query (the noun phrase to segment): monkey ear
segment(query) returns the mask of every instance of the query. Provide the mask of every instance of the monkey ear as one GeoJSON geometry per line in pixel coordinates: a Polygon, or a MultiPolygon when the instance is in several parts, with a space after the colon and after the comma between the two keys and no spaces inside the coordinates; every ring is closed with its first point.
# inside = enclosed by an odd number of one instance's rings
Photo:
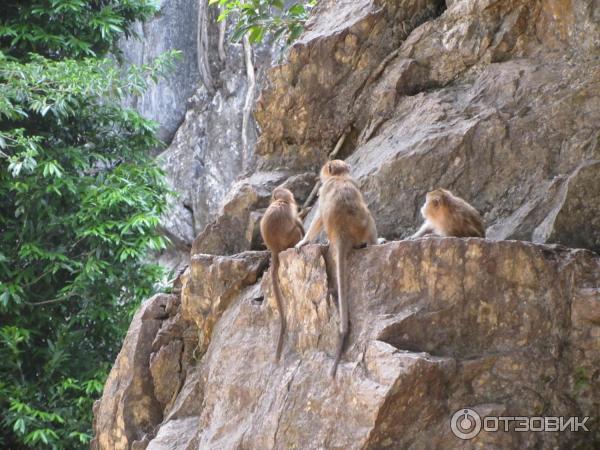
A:
{"type": "Polygon", "coordinates": [[[434,207],[438,207],[440,203],[439,199],[438,198],[434,198],[433,200],[432,198],[432,204],[434,207]]]}

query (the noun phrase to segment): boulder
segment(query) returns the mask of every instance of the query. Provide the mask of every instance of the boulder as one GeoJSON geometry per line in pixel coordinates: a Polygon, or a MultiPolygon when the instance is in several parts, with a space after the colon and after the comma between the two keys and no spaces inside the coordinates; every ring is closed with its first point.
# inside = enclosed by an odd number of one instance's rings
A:
{"type": "Polygon", "coordinates": [[[173,320],[179,308],[179,300],[175,295],[158,294],[144,302],[134,317],[120,352],[105,384],[103,398],[94,405],[94,422],[95,436],[91,443],[91,449],[96,450],[104,449],[125,450],[135,448],[143,450],[154,436],[158,425],[169,412],[177,394],[182,395],[181,382],[186,378],[183,370],[189,367],[191,351],[197,346],[197,338],[191,337],[185,324],[181,323],[176,333],[173,333],[173,320]],[[171,337],[166,339],[167,330],[171,330],[171,337]],[[162,339],[161,346],[156,344],[162,339]]]}

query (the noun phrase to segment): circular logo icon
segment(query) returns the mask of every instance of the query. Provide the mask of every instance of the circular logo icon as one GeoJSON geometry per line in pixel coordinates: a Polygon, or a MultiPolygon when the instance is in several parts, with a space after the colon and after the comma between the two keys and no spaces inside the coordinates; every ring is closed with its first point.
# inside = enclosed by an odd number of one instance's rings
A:
{"type": "Polygon", "coordinates": [[[477,436],[481,430],[482,423],[481,418],[477,412],[472,409],[465,408],[459,410],[454,413],[451,419],[451,430],[455,436],[463,440],[468,440],[477,436]]]}

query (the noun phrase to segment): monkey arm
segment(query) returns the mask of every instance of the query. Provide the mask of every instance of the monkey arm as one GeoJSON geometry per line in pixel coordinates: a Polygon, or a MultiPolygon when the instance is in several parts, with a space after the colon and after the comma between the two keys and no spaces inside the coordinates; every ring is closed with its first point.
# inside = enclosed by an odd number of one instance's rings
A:
{"type": "Polygon", "coordinates": [[[426,234],[431,233],[433,232],[433,228],[431,226],[428,221],[425,221],[418,231],[409,238],[411,239],[415,239],[423,236],[426,234]]]}
{"type": "Polygon", "coordinates": [[[296,244],[294,248],[298,249],[305,245],[316,238],[322,229],[323,225],[320,213],[318,210],[317,213],[306,234],[301,241],[296,244]]]}

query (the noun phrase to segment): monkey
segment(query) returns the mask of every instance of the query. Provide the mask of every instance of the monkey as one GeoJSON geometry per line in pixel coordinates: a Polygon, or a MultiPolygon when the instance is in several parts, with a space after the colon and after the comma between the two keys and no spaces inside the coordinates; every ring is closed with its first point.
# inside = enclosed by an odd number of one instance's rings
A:
{"type": "Polygon", "coordinates": [[[330,372],[331,378],[335,377],[349,327],[347,290],[347,261],[350,250],[377,243],[377,232],[375,222],[364,200],[361,192],[357,184],[350,175],[350,165],[341,160],[332,160],[322,167],[320,175],[322,185],[319,191],[320,201],[317,212],[304,238],[294,246],[297,250],[318,236],[319,232],[324,228],[334,255],[338,300],[338,307],[340,319],[338,340],[335,359],[330,372]]]}
{"type": "Polygon", "coordinates": [[[280,326],[275,355],[276,362],[280,359],[286,325],[283,309],[283,301],[278,278],[279,260],[279,252],[292,247],[301,240],[304,235],[304,228],[298,216],[298,208],[292,192],[284,188],[279,187],[273,190],[270,204],[260,222],[260,230],[263,239],[272,256],[272,265],[271,270],[272,284],[277,308],[280,318],[280,326]]]}
{"type": "Polygon", "coordinates": [[[439,188],[426,194],[426,201],[421,210],[421,214],[425,220],[423,224],[417,232],[411,236],[411,240],[429,234],[433,234],[444,237],[454,236],[455,237],[485,237],[485,230],[482,219],[478,211],[464,200],[454,195],[450,191],[439,188]]]}

